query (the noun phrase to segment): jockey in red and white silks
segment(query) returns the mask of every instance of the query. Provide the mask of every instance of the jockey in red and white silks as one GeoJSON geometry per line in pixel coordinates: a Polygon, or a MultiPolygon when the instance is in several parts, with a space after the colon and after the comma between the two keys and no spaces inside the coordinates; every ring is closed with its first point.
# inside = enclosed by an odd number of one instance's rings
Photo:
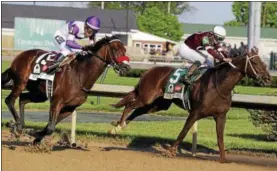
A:
{"type": "Polygon", "coordinates": [[[183,42],[185,43],[181,43],[179,49],[179,53],[181,57],[190,61],[191,62],[200,61],[202,65],[203,64],[207,65],[208,66],[213,66],[213,61],[208,58],[208,56],[203,54],[200,50],[204,50],[208,52],[212,57],[221,61],[222,60],[227,62],[231,62],[232,61],[230,58],[226,58],[227,56],[226,52],[222,49],[220,44],[225,38],[226,34],[226,30],[221,26],[215,26],[213,30],[214,31],[204,32],[198,32],[191,35],[183,42]]]}

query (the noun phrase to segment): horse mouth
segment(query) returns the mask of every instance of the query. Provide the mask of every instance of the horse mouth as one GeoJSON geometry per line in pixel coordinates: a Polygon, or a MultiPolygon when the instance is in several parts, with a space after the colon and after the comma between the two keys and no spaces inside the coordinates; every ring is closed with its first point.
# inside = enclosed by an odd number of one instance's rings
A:
{"type": "Polygon", "coordinates": [[[114,67],[115,72],[119,74],[121,76],[126,76],[126,75],[131,69],[130,65],[123,63],[121,63],[118,67],[114,67]]]}

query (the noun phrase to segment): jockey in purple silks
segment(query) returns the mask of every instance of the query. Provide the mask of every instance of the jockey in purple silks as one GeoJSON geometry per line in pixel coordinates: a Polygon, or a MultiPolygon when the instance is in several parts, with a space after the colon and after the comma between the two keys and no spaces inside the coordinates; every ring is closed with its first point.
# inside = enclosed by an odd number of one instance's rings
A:
{"type": "Polygon", "coordinates": [[[87,18],[85,22],[77,21],[71,21],[69,22],[64,26],[55,32],[54,39],[54,43],[59,47],[60,51],[57,58],[57,62],[48,68],[47,69],[48,71],[53,69],[59,66],[59,65],[67,56],[68,55],[75,52],[79,52],[83,50],[87,50],[86,46],[82,46],[78,44],[75,40],[76,39],[80,39],[89,38],[90,44],[94,44],[95,42],[95,36],[98,31],[99,31],[101,23],[99,18],[95,16],[91,16],[87,18]]]}

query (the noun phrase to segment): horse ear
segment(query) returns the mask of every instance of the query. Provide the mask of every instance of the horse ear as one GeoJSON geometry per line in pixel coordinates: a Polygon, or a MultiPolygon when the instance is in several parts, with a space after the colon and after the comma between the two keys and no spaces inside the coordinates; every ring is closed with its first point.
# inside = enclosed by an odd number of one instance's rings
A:
{"type": "Polygon", "coordinates": [[[256,53],[256,49],[254,47],[252,48],[251,49],[251,53],[256,53]]]}
{"type": "Polygon", "coordinates": [[[255,45],[254,48],[254,49],[257,54],[258,54],[259,50],[255,45]]]}
{"type": "Polygon", "coordinates": [[[244,48],[244,52],[246,53],[250,53],[249,49],[246,45],[244,48]]]}

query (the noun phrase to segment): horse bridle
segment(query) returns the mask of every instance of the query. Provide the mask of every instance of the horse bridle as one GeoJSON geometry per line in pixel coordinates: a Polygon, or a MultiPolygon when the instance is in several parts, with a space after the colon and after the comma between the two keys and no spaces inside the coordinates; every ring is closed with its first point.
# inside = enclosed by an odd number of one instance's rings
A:
{"type": "Polygon", "coordinates": [[[246,57],[246,61],[244,70],[244,74],[248,77],[247,72],[247,68],[249,65],[252,70],[254,74],[256,79],[264,84],[264,82],[262,78],[258,75],[251,62],[251,58],[252,59],[255,57],[259,57],[259,55],[254,55],[250,57],[247,53],[246,57]]]}
{"type": "MultiPolygon", "coordinates": [[[[118,64],[114,61],[114,58],[110,58],[112,62],[112,64],[110,65],[112,65],[115,72],[118,73],[120,72],[120,68],[118,64]]],[[[112,56],[116,56],[114,52],[114,48],[113,50],[110,45],[112,42],[118,42],[123,43],[118,39],[114,39],[110,41],[108,45],[109,45],[110,50],[109,53],[112,53],[112,56]]],[[[110,54],[109,56],[111,56],[110,54]]]]}
{"type": "MultiPolygon", "coordinates": [[[[109,52],[109,54],[111,53],[110,51],[112,51],[112,53],[113,56],[115,56],[114,51],[111,47],[110,44],[113,42],[117,42],[115,41],[120,42],[122,42],[118,39],[114,39],[110,41],[109,41],[108,45],[110,50],[108,52],[108,50],[107,48],[106,55],[105,54],[104,58],[96,54],[89,50],[88,49],[88,53],[96,57],[101,60],[101,61],[105,63],[106,66],[109,66],[110,65],[116,68],[119,68],[118,64],[116,63],[112,57],[110,57],[112,63],[110,64],[106,59],[107,53],[109,52]]],[[[108,55],[110,56],[111,56],[111,55],[108,55]]]]}
{"type": "Polygon", "coordinates": [[[255,57],[260,57],[258,55],[254,55],[250,57],[247,55],[249,54],[247,54],[245,67],[244,72],[247,76],[246,70],[247,72],[248,63],[251,68],[256,78],[257,79],[261,81],[262,80],[260,76],[258,75],[251,62],[251,59],[255,57]]]}
{"type": "MultiPolygon", "coordinates": [[[[244,58],[245,56],[246,58],[245,66],[244,68],[244,72],[243,74],[247,76],[247,69],[248,65],[250,66],[252,70],[255,75],[255,78],[260,81],[263,82],[262,78],[258,75],[251,62],[251,58],[252,59],[255,57],[259,57],[259,55],[254,55],[250,57],[248,56],[250,55],[246,54],[247,55],[240,58],[234,59],[236,60],[240,60],[244,58]]],[[[216,73],[217,69],[215,72],[215,79],[216,89],[219,94],[222,98],[227,98],[230,96],[225,96],[220,92],[217,82],[217,78],[216,74],[217,75],[216,73]]],[[[238,70],[238,69],[233,67],[233,68],[238,70]]],[[[215,66],[218,67],[219,65],[215,66]]],[[[222,63],[225,64],[227,63],[222,63]]],[[[221,65],[223,64],[219,64],[221,65]]]]}
{"type": "MultiPolygon", "coordinates": [[[[113,50],[110,45],[113,42],[117,41],[122,42],[118,39],[114,39],[110,41],[109,42],[108,44],[110,51],[109,51],[107,50],[105,55],[104,58],[96,54],[89,50],[87,51],[89,54],[94,56],[99,59],[106,64],[105,65],[105,66],[109,66],[110,65],[108,61],[106,59],[107,53],[111,51],[112,51],[112,54],[114,56],[115,56],[113,50]]],[[[115,69],[119,69],[120,71],[120,68],[116,62],[114,61],[112,57],[110,57],[110,58],[112,62],[111,67],[112,65],[114,69],[117,73],[118,71],[115,69]]],[[[89,90],[82,86],[82,90],[86,92],[89,92],[89,90]]],[[[112,56],[110,55],[108,55],[110,56],[112,56]]]]}

